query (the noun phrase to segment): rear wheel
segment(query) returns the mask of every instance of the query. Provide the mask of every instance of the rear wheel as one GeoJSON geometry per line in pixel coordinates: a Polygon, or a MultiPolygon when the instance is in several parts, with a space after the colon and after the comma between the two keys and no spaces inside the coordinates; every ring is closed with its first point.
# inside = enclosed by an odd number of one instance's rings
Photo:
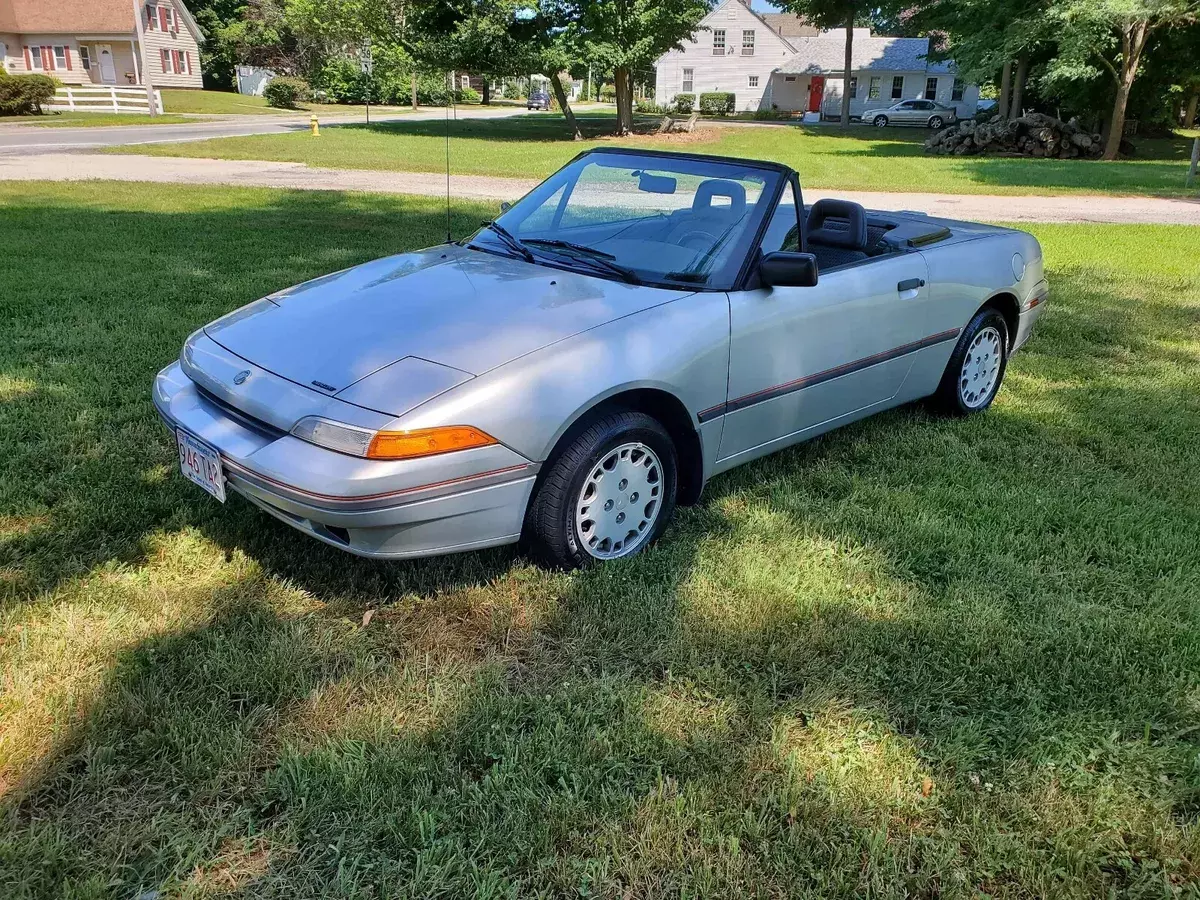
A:
{"type": "Polygon", "coordinates": [[[878,115],[873,120],[873,124],[877,127],[886,127],[888,124],[888,118],[884,115],[878,115]]]}
{"type": "Polygon", "coordinates": [[[674,511],[677,487],[677,453],[668,432],[656,419],[639,412],[625,411],[602,415],[587,426],[550,465],[531,501],[523,535],[525,550],[537,560],[556,567],[570,568],[633,555],[661,535],[674,511]]]}
{"type": "Polygon", "coordinates": [[[944,120],[939,116],[932,116],[929,121],[928,124],[931,129],[938,130],[942,128],[944,124],[944,120]]]}
{"type": "Polygon", "coordinates": [[[979,311],[963,331],[951,356],[937,392],[933,397],[934,405],[949,415],[963,416],[982,411],[991,404],[999,390],[1006,370],[1009,341],[1007,325],[1002,313],[989,307],[979,311]]]}

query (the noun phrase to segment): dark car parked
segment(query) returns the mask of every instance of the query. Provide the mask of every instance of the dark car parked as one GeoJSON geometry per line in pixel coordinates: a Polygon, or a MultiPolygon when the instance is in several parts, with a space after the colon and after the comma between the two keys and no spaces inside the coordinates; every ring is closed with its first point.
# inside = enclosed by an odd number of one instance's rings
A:
{"type": "Polygon", "coordinates": [[[538,91],[530,94],[527,100],[527,109],[530,110],[536,109],[549,110],[551,105],[549,96],[546,92],[538,91]]]}

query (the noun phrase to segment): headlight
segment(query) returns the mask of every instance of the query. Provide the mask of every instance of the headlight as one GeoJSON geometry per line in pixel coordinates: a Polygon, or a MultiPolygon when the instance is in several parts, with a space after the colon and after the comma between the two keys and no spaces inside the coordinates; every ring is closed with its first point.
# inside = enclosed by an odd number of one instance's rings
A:
{"type": "Polygon", "coordinates": [[[385,460],[410,459],[496,444],[497,440],[479,429],[468,426],[452,426],[404,431],[371,431],[313,416],[304,418],[294,426],[291,432],[293,436],[325,448],[364,458],[385,460]]]}

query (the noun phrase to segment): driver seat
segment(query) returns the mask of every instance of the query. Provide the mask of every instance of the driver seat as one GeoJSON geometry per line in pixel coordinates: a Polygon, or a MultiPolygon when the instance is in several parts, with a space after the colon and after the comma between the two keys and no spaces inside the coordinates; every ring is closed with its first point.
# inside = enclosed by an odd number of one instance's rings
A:
{"type": "Polygon", "coordinates": [[[817,258],[818,269],[822,271],[868,259],[868,232],[866,211],[859,203],[829,198],[816,201],[810,209],[806,222],[807,250],[817,258]]]}

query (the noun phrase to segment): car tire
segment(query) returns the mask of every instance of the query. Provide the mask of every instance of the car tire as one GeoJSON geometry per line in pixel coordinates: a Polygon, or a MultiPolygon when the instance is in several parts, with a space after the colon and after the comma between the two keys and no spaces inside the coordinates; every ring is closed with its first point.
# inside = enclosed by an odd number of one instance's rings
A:
{"type": "Polygon", "coordinates": [[[934,408],[945,414],[960,417],[984,411],[991,405],[1002,384],[1008,360],[1009,330],[1004,316],[995,308],[985,307],[975,314],[961,334],[950,358],[938,389],[932,399],[934,408]]]}
{"type": "Polygon", "coordinates": [[[886,127],[888,124],[888,118],[883,115],[879,115],[874,118],[872,124],[876,127],[886,127]]]}
{"type": "Polygon", "coordinates": [[[547,464],[529,505],[522,536],[522,549],[531,559],[554,568],[572,569],[634,554],[658,538],[674,513],[678,480],[678,456],[672,439],[661,423],[642,412],[629,411],[604,413],[590,422],[547,464]],[[623,542],[610,537],[623,529],[629,533],[623,542]],[[606,483],[607,475],[621,478],[606,483]]]}
{"type": "Polygon", "coordinates": [[[944,125],[944,120],[939,116],[932,116],[928,123],[929,127],[934,130],[940,130],[944,125]]]}

